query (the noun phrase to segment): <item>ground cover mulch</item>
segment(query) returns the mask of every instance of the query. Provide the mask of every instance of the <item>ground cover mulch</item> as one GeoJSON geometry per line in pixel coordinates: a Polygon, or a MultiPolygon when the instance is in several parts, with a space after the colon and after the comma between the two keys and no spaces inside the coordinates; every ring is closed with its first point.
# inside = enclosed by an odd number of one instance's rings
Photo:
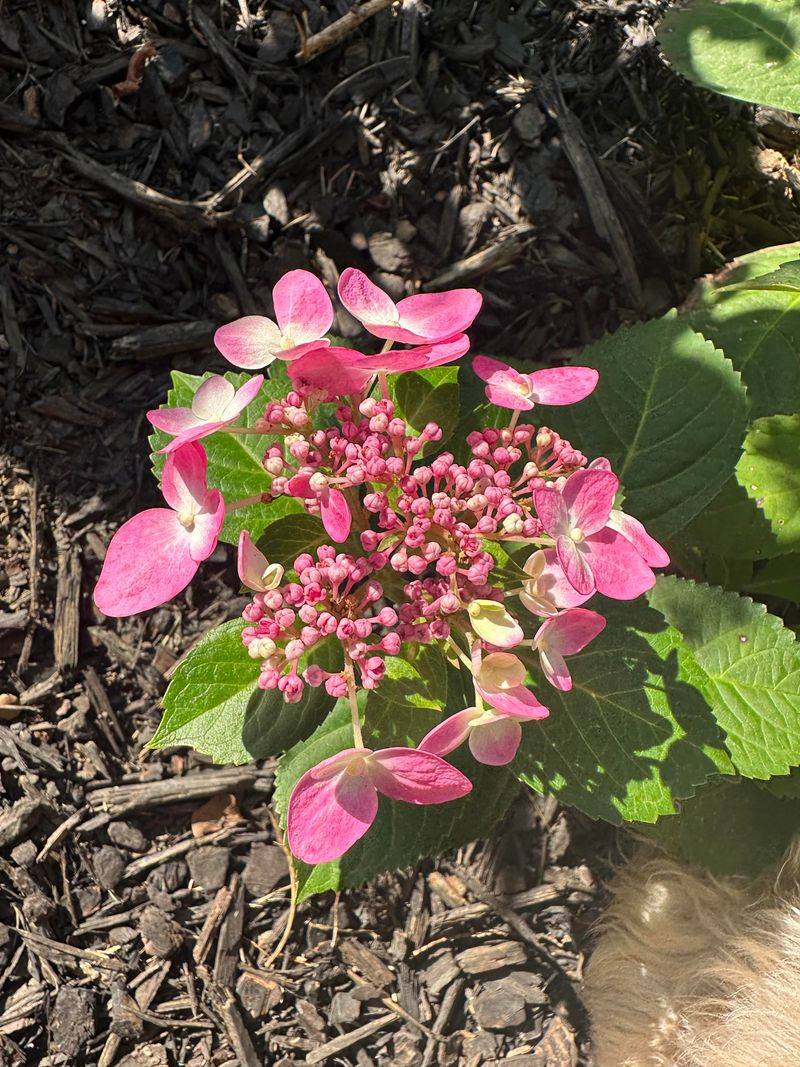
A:
{"type": "MultiPolygon", "coordinates": [[[[154,501],[143,412],[163,399],[170,368],[224,370],[209,342],[220,321],[269,309],[270,286],[287,268],[312,268],[332,287],[346,266],[365,268],[392,294],[470,284],[485,294],[473,349],[536,360],[556,358],[626,321],[658,314],[682,298],[693,278],[743,251],[798,238],[798,124],[788,116],[707,97],[672,76],[659,57],[652,29],[664,4],[644,0],[499,0],[382,4],[365,22],[318,35],[354,6],[348,2],[9,0],[0,5],[0,530],[0,1063],[158,1067],[163,1064],[495,1064],[552,1067],[591,1063],[587,1024],[580,998],[581,967],[615,835],[548,799],[522,795],[492,839],[353,891],[291,907],[288,866],[269,806],[275,764],[217,769],[190,752],[145,749],[159,719],[158,703],[177,658],[208,628],[242,611],[230,551],[221,546],[185,595],[144,617],[114,622],[95,611],[90,596],[109,536],[124,517],[154,501]]],[[[357,325],[341,313],[334,330],[347,339],[357,325]]]]}

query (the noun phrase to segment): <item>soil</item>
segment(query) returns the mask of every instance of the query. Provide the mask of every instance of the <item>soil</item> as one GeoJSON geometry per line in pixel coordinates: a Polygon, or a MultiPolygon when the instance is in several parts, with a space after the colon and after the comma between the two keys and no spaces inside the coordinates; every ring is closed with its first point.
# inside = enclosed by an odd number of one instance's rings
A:
{"type": "MultiPolygon", "coordinates": [[[[97,614],[90,597],[107,542],[123,518],[156,500],[147,457],[145,411],[163,399],[170,369],[225,369],[209,342],[217,323],[268,308],[271,285],[292,266],[313,269],[332,287],[347,265],[368,270],[394,297],[417,290],[476,284],[486,299],[472,349],[535,360],[555,359],[624,322],[661,313],[682,298],[694,277],[747,250],[799,238],[796,119],[706,95],[671,74],[658,51],[653,28],[665,3],[648,0],[408,0],[386,5],[317,54],[319,32],[353,7],[349,0],[151,0],[7,0],[0,8],[0,387],[3,426],[0,484],[3,555],[0,592],[0,1062],[158,1067],[163,1064],[494,1064],[507,1058],[518,1067],[571,1067],[592,1062],[579,979],[616,834],[545,798],[522,795],[493,839],[336,897],[322,896],[291,913],[287,864],[268,808],[275,764],[216,769],[189,751],[147,751],[171,667],[198,635],[242,610],[228,548],[221,547],[186,594],[147,616],[117,622],[97,614]]],[[[341,314],[334,330],[353,337],[356,324],[341,314]]]]}

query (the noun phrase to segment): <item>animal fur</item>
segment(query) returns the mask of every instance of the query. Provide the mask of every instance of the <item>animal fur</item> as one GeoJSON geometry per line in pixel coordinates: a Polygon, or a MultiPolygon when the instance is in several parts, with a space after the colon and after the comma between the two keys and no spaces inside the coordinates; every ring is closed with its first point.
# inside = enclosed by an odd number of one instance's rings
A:
{"type": "Polygon", "coordinates": [[[756,883],[740,878],[716,879],[663,857],[643,856],[619,871],[612,886],[613,900],[601,922],[601,935],[586,970],[585,1000],[592,1019],[596,1067],[798,1067],[800,1063],[800,842],[770,878],[756,883]]]}

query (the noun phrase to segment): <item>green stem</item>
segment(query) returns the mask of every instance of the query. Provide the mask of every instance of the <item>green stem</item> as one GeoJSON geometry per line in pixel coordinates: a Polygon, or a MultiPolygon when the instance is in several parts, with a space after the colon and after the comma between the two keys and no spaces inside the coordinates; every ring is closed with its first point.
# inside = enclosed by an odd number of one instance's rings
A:
{"type": "Polygon", "coordinates": [[[226,512],[230,512],[253,504],[264,502],[264,494],[256,494],[249,497],[236,501],[230,503],[226,503],[226,512]]]}
{"type": "Polygon", "coordinates": [[[351,711],[354,743],[354,747],[363,749],[364,745],[360,721],[354,672],[352,662],[348,661],[345,666],[344,672],[347,685],[348,695],[351,711]]]}

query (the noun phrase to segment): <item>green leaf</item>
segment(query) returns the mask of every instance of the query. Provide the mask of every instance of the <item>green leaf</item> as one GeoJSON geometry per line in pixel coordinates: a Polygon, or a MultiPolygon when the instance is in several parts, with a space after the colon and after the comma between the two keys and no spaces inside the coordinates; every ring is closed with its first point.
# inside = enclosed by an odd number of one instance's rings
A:
{"type": "Polygon", "coordinates": [[[278,563],[288,569],[292,566],[295,559],[302,553],[313,554],[322,545],[330,542],[330,537],[325,531],[321,521],[318,517],[304,513],[279,518],[268,526],[258,540],[257,545],[271,563],[278,563]]]}
{"type": "Polygon", "coordinates": [[[437,447],[451,436],[458,420],[459,403],[458,366],[449,365],[389,376],[390,395],[396,406],[396,414],[403,419],[419,434],[428,422],[436,422],[442,428],[442,438],[437,447]]]}
{"type": "MultiPolygon", "coordinates": [[[[208,485],[222,491],[227,503],[267,491],[271,480],[261,464],[264,452],[276,439],[265,435],[240,435],[218,432],[202,440],[208,459],[208,485]]],[[[301,503],[289,497],[281,497],[267,504],[253,504],[227,514],[219,538],[229,544],[237,544],[240,531],[246,528],[255,540],[276,517],[303,511],[301,503]]],[[[168,394],[165,408],[189,407],[198,388],[211,374],[197,376],[174,370],[172,376],[173,385],[168,394]]],[[[236,425],[253,426],[261,415],[267,402],[286,393],[286,384],[280,380],[268,380],[236,425]]],[[[157,451],[173,438],[156,429],[150,437],[152,470],[159,480],[165,457],[157,451]]],[[[238,388],[252,376],[247,374],[228,372],[223,376],[238,388]]]]}
{"type": "MultiPolygon", "coordinates": [[[[734,770],[722,748],[722,739],[708,703],[696,687],[701,674],[683,648],[679,633],[667,624],[662,615],[642,599],[630,603],[605,602],[602,609],[608,620],[605,630],[581,653],[569,659],[574,689],[564,694],[541,683],[536,686],[539,698],[552,710],[548,719],[523,725],[523,742],[513,768],[522,780],[541,793],[550,793],[593,816],[618,824],[624,820],[654,822],[659,816],[675,812],[675,802],[692,794],[709,776],[734,770]]],[[[540,677],[536,663],[528,658],[534,676],[540,677]]]]}
{"type": "Polygon", "coordinates": [[[780,553],[781,549],[769,522],[734,475],[728,480],[719,494],[670,545],[677,560],[684,559],[683,569],[696,573],[708,573],[708,558],[713,557],[750,561],[769,558],[780,553]]]}
{"type": "MultiPolygon", "coordinates": [[[[240,637],[246,621],[238,619],[223,624],[210,632],[191,650],[177,668],[164,696],[164,715],[148,747],[157,748],[189,746],[220,764],[241,764],[276,754],[293,745],[312,732],[334,703],[323,688],[306,687],[302,700],[294,704],[287,704],[278,690],[263,691],[257,685],[261,663],[248,657],[240,637]]],[[[315,648],[314,661],[329,669],[340,666],[341,656],[334,641],[315,648]]]]}
{"type": "Polygon", "coordinates": [[[737,770],[744,776],[761,779],[788,774],[791,767],[800,764],[800,652],[793,632],[784,626],[781,620],[747,597],[672,577],[661,578],[648,596],[651,603],[679,633],[695,667],[694,685],[704,696],[726,736],[726,744],[737,770]]]}
{"type": "Polygon", "coordinates": [[[760,597],[771,596],[800,604],[800,554],[789,554],[767,561],[744,585],[745,590],[760,597]]]}
{"type": "Polygon", "coordinates": [[[739,286],[757,279],[764,282],[785,263],[793,263],[800,258],[800,242],[765,249],[734,260],[716,275],[704,280],[687,303],[684,317],[689,324],[721,349],[741,374],[751,402],[753,417],[782,413],[793,413],[800,410],[800,293],[772,288],[756,291],[739,286]]]}
{"type": "Polygon", "coordinates": [[[800,10],[795,3],[778,0],[691,0],[669,10],[658,31],[659,42],[672,65],[687,78],[706,88],[737,99],[788,110],[800,113],[800,10]]]}
{"type": "Polygon", "coordinates": [[[751,291],[776,291],[794,293],[800,293],[800,260],[793,260],[784,264],[774,271],[759,277],[733,283],[723,286],[723,292],[747,290],[751,291]]]}
{"type": "Polygon", "coordinates": [[[704,866],[716,875],[739,874],[755,877],[766,867],[780,859],[800,827],[800,804],[797,800],[779,799],[754,782],[742,781],[718,781],[699,790],[696,796],[681,803],[679,815],[662,819],[653,827],[641,828],[648,837],[685,862],[704,866]]]}
{"type": "MultiPolygon", "coordinates": [[[[465,747],[447,758],[473,781],[473,790],[466,798],[443,805],[419,806],[393,802],[381,797],[377,819],[363,839],[340,860],[312,867],[297,863],[300,901],[315,893],[357,886],[383,872],[411,865],[424,857],[457,847],[488,834],[507,808],[520,787],[507,768],[489,768],[476,763],[465,747]]],[[[415,745],[442,717],[432,704],[442,705],[446,689],[454,702],[447,707],[448,714],[463,708],[463,695],[458,684],[447,686],[445,662],[436,648],[428,647],[409,672],[398,657],[387,660],[391,678],[367,697],[363,740],[369,748],[415,745]]],[[[288,752],[281,760],[276,780],[274,802],[284,824],[291,791],[299,777],[318,762],[353,744],[349,706],[341,700],[309,739],[288,752]]]]}
{"type": "Polygon", "coordinates": [[[745,438],[743,455],[737,468],[737,479],[769,522],[776,544],[781,552],[800,550],[800,415],[777,415],[756,420],[745,438]]]}
{"type": "Polygon", "coordinates": [[[671,312],[662,319],[626,327],[588,347],[575,360],[600,371],[597,390],[583,402],[548,416],[548,422],[589,456],[607,455],[625,490],[626,509],[646,524],[656,538],[679,532],[717,494],[733,471],[745,432],[747,403],[742,381],[723,354],[671,312]]]}

